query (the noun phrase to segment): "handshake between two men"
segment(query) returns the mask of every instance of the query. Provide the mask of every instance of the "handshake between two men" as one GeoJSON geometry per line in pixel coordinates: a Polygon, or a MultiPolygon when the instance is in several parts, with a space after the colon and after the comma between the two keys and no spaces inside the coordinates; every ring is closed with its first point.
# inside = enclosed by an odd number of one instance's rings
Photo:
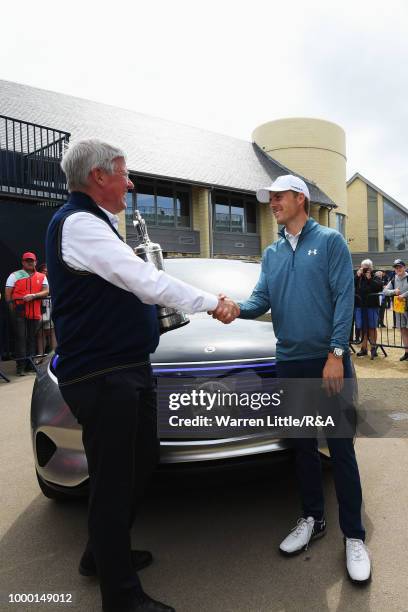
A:
{"type": "Polygon", "coordinates": [[[238,304],[223,294],[218,295],[219,300],[216,309],[208,312],[213,318],[218,320],[225,324],[228,324],[234,321],[240,314],[240,308],[238,304]]]}

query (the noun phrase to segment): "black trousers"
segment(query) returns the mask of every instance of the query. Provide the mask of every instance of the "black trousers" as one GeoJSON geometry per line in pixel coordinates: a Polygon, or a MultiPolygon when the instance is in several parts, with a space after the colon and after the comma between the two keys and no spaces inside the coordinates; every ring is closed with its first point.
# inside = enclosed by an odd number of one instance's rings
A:
{"type": "Polygon", "coordinates": [[[137,500],[158,460],[157,420],[156,415],[156,393],[151,369],[149,365],[103,375],[87,381],[64,386],[60,389],[64,399],[83,428],[83,442],[88,463],[90,490],[88,517],[89,540],[86,548],[94,555],[99,578],[103,605],[119,611],[137,601],[142,591],[139,579],[131,564],[131,543],[130,530],[134,520],[137,500]]]}
{"type": "MultiPolygon", "coordinates": [[[[328,436],[327,440],[333,467],[333,472],[337,498],[339,507],[339,519],[340,527],[345,537],[365,540],[365,532],[361,519],[362,492],[358,467],[352,437],[341,438],[328,436]]],[[[317,521],[324,517],[324,499],[322,482],[321,463],[318,447],[317,438],[299,438],[292,440],[296,455],[296,470],[299,483],[302,502],[302,512],[304,517],[313,516],[317,521]]],[[[281,361],[277,363],[277,378],[300,378],[310,379],[321,378],[326,358],[300,361],[281,361]]],[[[343,361],[345,378],[352,378],[353,374],[350,358],[347,354],[343,361]]]]}
{"type": "Polygon", "coordinates": [[[15,355],[18,368],[24,368],[24,361],[26,357],[34,356],[37,354],[36,341],[36,336],[41,324],[41,320],[29,319],[14,315],[13,318],[13,323],[15,339],[15,355]]]}

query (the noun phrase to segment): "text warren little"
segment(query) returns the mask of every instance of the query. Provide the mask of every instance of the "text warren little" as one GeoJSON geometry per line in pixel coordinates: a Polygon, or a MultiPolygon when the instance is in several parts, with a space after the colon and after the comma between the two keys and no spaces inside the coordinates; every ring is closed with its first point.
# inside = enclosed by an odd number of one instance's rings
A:
{"type": "Polygon", "coordinates": [[[289,415],[285,416],[269,415],[265,417],[251,418],[237,418],[226,415],[216,415],[213,417],[199,415],[191,418],[181,417],[173,414],[169,419],[170,426],[175,427],[231,427],[235,428],[240,427],[313,427],[320,426],[325,427],[329,426],[334,427],[334,421],[332,417],[328,416],[324,418],[318,415],[303,415],[302,418],[296,418],[289,415]]]}

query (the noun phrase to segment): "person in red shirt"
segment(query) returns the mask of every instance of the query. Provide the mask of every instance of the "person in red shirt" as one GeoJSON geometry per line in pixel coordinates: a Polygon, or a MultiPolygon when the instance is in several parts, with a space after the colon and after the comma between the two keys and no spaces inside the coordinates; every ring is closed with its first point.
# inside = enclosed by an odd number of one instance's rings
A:
{"type": "Polygon", "coordinates": [[[41,323],[41,300],[48,295],[48,281],[44,274],[36,271],[37,258],[33,252],[25,252],[22,257],[22,268],[10,274],[6,282],[5,298],[9,305],[14,327],[15,339],[15,354],[17,375],[23,376],[25,372],[33,369],[33,365],[29,358],[36,354],[36,335],[41,323]]]}

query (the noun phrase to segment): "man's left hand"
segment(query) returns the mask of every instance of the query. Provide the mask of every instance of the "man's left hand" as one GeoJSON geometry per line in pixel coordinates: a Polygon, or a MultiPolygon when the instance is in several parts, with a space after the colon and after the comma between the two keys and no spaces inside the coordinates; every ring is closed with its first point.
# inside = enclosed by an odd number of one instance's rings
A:
{"type": "Polygon", "coordinates": [[[26,294],[22,299],[26,302],[28,302],[34,300],[36,296],[34,295],[36,294],[26,294]]]}
{"type": "Polygon", "coordinates": [[[330,397],[337,394],[342,390],[344,382],[344,368],[342,359],[329,354],[327,361],[323,370],[323,386],[328,396],[330,397]]]}

